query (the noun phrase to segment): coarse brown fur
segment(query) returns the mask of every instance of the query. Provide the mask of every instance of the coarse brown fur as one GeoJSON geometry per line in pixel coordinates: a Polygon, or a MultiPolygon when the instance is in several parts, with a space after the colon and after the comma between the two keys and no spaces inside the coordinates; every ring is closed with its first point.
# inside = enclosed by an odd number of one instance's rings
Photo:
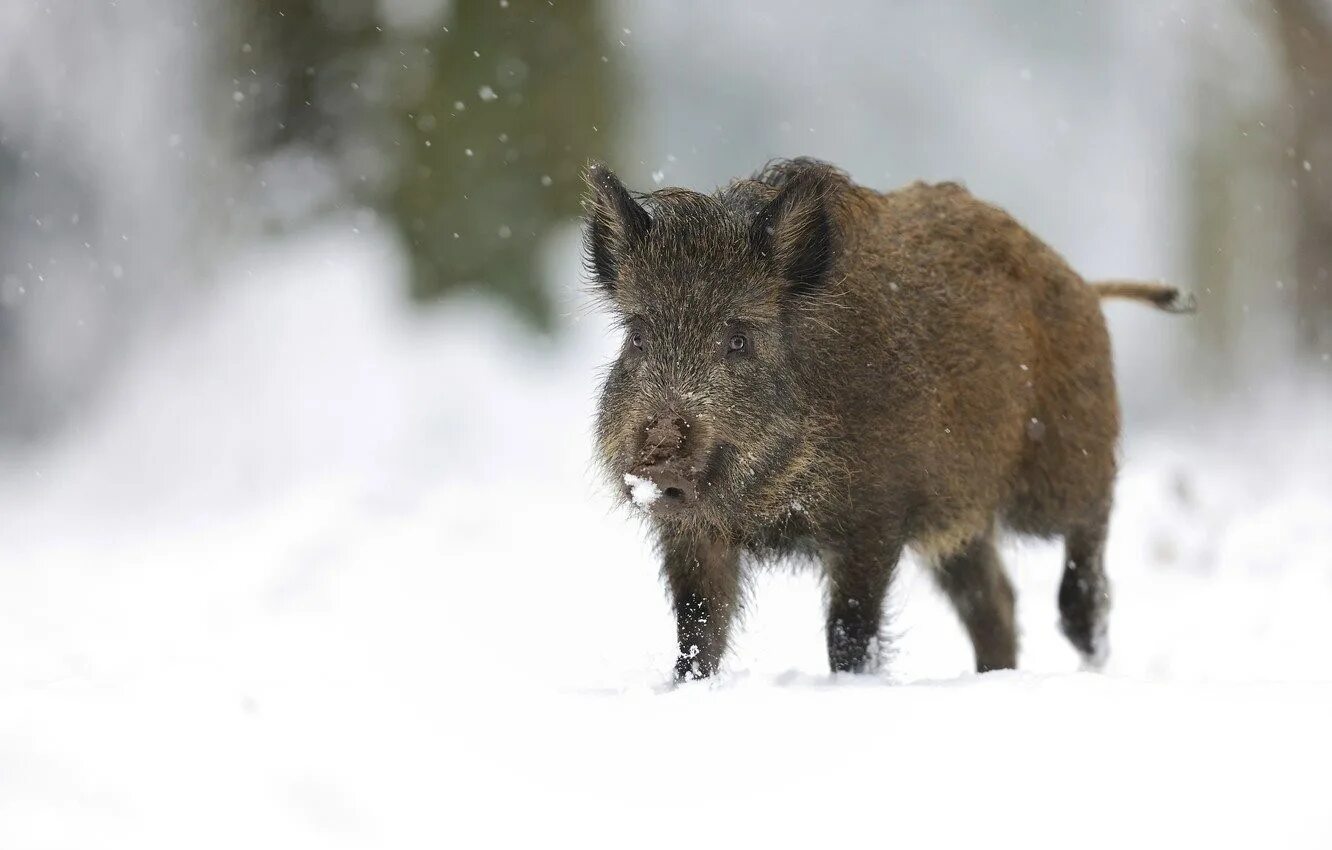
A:
{"type": "Polygon", "coordinates": [[[647,506],[678,620],[678,678],[710,675],[720,664],[740,601],[745,563],[797,551],[817,556],[828,583],[828,655],[833,670],[862,671],[876,667],[884,596],[904,548],[926,555],[972,640],[979,670],[1016,666],[1013,592],[994,547],[996,528],[1065,540],[1067,560],[1058,598],[1064,631],[1090,664],[1104,660],[1108,590],[1101,560],[1115,474],[1119,416],[1101,295],[1132,297],[1179,311],[1189,305],[1175,289],[1152,284],[1089,285],[1058,255],[1000,209],[977,200],[958,184],[916,184],[886,194],[858,186],[829,164],[801,159],[778,162],[709,196],[677,188],[632,196],[604,166],[588,169],[587,248],[589,271],[625,329],[624,348],[608,370],[597,423],[600,455],[613,481],[649,481],[661,495],[647,506]]]}

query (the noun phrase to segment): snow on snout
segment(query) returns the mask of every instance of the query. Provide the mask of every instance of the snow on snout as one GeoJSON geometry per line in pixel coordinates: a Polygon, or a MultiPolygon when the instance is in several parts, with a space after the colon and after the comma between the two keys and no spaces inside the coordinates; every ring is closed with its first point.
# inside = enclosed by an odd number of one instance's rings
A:
{"type": "Polygon", "coordinates": [[[661,496],[661,491],[653,481],[627,473],[623,477],[624,482],[630,489],[631,500],[636,505],[643,508],[647,508],[661,496]]]}

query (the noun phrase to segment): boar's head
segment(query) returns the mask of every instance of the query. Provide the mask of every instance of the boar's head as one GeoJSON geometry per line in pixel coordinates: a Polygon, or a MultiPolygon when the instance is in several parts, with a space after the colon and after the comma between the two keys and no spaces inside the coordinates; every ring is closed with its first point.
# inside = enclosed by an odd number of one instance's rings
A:
{"type": "Polygon", "coordinates": [[[824,310],[839,249],[836,203],[845,179],[832,168],[796,163],[767,180],[740,181],[714,197],[676,188],[635,196],[604,166],[594,165],[587,172],[585,249],[589,276],[622,327],[623,341],[617,358],[609,365],[597,415],[600,457],[612,479],[660,524],[704,526],[741,533],[799,504],[817,471],[820,414],[812,382],[826,379],[827,352],[811,351],[808,329],[824,310]]]}

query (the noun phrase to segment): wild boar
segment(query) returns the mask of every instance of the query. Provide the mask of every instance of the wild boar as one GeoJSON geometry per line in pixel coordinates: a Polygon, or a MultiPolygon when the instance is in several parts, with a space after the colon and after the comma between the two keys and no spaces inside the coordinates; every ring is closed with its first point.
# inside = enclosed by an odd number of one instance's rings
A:
{"type": "Polygon", "coordinates": [[[711,676],[724,656],[749,565],[789,554],[811,555],[827,580],[827,654],[832,671],[872,671],[879,663],[884,598],[899,559],[908,546],[925,557],[971,639],[978,671],[1015,667],[1018,653],[1013,590],[995,548],[997,530],[1064,540],[1065,562],[1058,597],[1062,630],[1090,666],[1107,657],[1108,585],[1103,560],[1116,466],[1119,413],[1101,297],[1129,297],[1178,313],[1192,310],[1192,298],[1169,286],[1134,282],[1086,283],[1061,257],[1005,213],[953,183],[915,184],[886,194],[856,185],[841,170],[817,160],[777,161],[708,195],[674,187],[636,196],[599,163],[587,169],[585,249],[592,284],[623,326],[623,346],[606,373],[597,422],[599,457],[617,488],[648,512],[678,623],[677,679],[711,676]]]}

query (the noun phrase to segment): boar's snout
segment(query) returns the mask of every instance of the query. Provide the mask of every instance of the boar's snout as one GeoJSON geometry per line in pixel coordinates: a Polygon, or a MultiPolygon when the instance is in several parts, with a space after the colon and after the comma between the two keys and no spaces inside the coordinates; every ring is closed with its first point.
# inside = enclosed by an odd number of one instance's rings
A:
{"type": "Polygon", "coordinates": [[[682,415],[672,411],[651,418],[645,425],[643,445],[639,460],[639,466],[648,467],[670,463],[683,457],[686,452],[686,444],[690,439],[691,423],[682,415]]]}
{"type": "Polygon", "coordinates": [[[652,485],[647,498],[641,499],[639,493],[631,486],[626,489],[626,494],[636,502],[656,512],[669,512],[686,508],[698,499],[697,467],[692,456],[694,447],[699,441],[690,420],[678,412],[671,411],[653,417],[645,424],[642,448],[627,480],[647,481],[652,485]]]}

